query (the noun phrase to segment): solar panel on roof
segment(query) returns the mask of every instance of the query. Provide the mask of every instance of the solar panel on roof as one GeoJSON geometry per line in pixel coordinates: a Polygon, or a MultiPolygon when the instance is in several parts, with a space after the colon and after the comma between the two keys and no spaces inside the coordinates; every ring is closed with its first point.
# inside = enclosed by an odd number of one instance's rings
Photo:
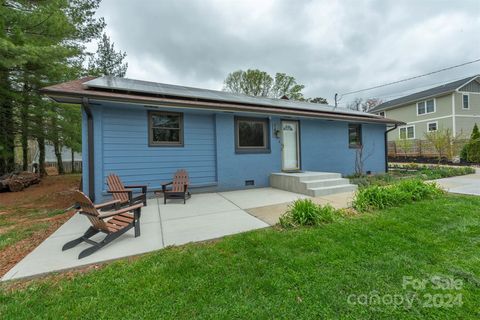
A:
{"type": "Polygon", "coordinates": [[[107,76],[98,78],[85,82],[84,85],[91,88],[118,90],[134,92],[191,98],[229,102],[259,105],[270,107],[283,108],[288,108],[302,110],[322,111],[333,112],[344,114],[356,114],[365,116],[376,117],[370,114],[344,108],[334,108],[333,106],[299,101],[261,97],[257,97],[221,91],[181,86],[122,78],[107,76]]]}

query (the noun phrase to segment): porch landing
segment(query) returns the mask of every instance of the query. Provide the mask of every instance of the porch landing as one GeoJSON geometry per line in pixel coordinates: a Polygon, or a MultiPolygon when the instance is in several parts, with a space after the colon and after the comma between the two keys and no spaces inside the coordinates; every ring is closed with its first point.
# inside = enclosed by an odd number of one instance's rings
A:
{"type": "Polygon", "coordinates": [[[340,173],[324,172],[306,171],[302,172],[286,173],[288,172],[272,173],[270,176],[270,183],[271,187],[288,191],[307,195],[313,197],[323,196],[340,193],[353,192],[357,190],[357,186],[353,184],[352,185],[348,179],[342,177],[340,173]]]}

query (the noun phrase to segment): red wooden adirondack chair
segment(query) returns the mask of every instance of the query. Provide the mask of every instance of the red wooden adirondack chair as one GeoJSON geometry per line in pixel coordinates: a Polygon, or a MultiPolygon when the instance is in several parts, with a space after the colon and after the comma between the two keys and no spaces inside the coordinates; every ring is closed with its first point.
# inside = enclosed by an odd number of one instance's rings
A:
{"type": "Polygon", "coordinates": [[[185,204],[187,199],[191,197],[189,190],[188,192],[189,181],[189,177],[187,171],[182,169],[176,172],[172,181],[168,183],[162,184],[162,191],[164,195],[164,205],[167,199],[183,199],[185,204]],[[171,189],[167,191],[167,186],[172,185],[171,189]]]}
{"type": "Polygon", "coordinates": [[[111,173],[107,178],[108,191],[107,192],[112,194],[113,199],[118,200],[123,205],[127,204],[132,205],[138,202],[142,202],[145,207],[147,205],[146,200],[147,190],[147,186],[143,185],[124,185],[118,175],[111,173]],[[133,197],[133,189],[140,189],[142,190],[140,195],[133,197]]]}
{"type": "Polygon", "coordinates": [[[90,255],[132,228],[135,228],[135,237],[140,236],[140,216],[142,203],[138,203],[130,206],[119,209],[120,201],[115,200],[100,204],[94,205],[92,202],[84,193],[77,191],[74,196],[74,200],[79,204],[80,208],[79,213],[85,215],[89,219],[92,224],[82,236],[78,238],[68,242],[63,246],[62,251],[72,248],[81,243],[85,242],[92,245],[92,246],[82,251],[78,257],[80,259],[90,255]],[[102,241],[98,242],[89,239],[100,232],[104,232],[106,236],[102,241]],[[113,206],[114,210],[106,211],[113,206]]]}

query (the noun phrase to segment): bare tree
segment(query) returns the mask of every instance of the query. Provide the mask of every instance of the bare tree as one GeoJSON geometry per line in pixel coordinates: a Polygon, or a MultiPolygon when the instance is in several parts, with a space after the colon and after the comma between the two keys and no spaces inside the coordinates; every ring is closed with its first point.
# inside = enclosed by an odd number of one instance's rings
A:
{"type": "Polygon", "coordinates": [[[373,155],[375,149],[375,145],[373,143],[371,150],[365,152],[365,148],[363,144],[362,144],[356,149],[355,168],[355,174],[356,176],[360,176],[364,175],[365,171],[364,170],[365,161],[373,155]]]}
{"type": "Polygon", "coordinates": [[[347,103],[347,108],[358,111],[368,112],[368,111],[384,102],[381,99],[377,98],[371,98],[364,100],[361,98],[356,97],[353,101],[348,104],[347,103]]]}

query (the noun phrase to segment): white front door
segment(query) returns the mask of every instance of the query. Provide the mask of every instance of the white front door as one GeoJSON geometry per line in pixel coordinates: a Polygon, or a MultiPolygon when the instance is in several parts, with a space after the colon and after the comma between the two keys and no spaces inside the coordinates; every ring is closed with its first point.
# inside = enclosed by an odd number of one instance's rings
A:
{"type": "Polygon", "coordinates": [[[294,171],[300,169],[299,148],[299,125],[298,121],[281,121],[282,129],[282,171],[294,171]]]}

